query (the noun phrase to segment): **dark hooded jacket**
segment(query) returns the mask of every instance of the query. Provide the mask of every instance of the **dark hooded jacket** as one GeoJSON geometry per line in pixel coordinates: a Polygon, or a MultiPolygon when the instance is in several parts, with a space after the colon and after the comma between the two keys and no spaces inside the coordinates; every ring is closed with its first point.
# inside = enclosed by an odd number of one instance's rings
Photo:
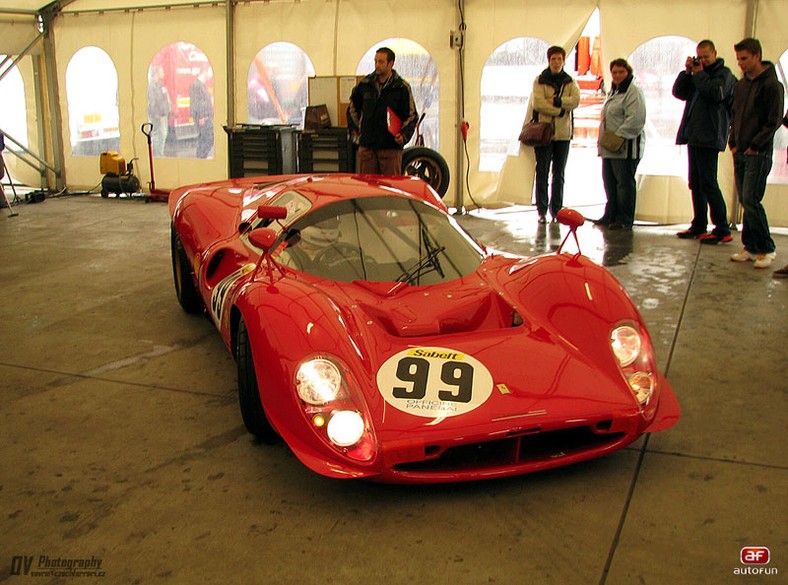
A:
{"type": "Polygon", "coordinates": [[[417,120],[417,113],[410,85],[393,70],[391,76],[378,94],[376,86],[376,76],[374,72],[361,79],[352,92],[347,112],[349,129],[360,131],[359,144],[370,149],[402,149],[403,145],[398,144],[389,130],[387,111],[389,107],[399,117],[401,124],[400,132],[406,145],[414,134],[417,120]]]}
{"type": "Polygon", "coordinates": [[[684,111],[677,135],[676,144],[686,144],[699,147],[714,148],[724,152],[727,143],[730,124],[730,112],[736,80],[729,68],[725,66],[723,59],[718,58],[713,64],[694,74],[683,71],[677,76],[673,86],[673,96],[686,102],[684,111]]]}
{"type": "Polygon", "coordinates": [[[784,88],[777,78],[774,66],[771,62],[763,61],[765,68],[754,80],[745,75],[735,86],[729,145],[741,153],[750,148],[756,152],[771,153],[773,149],[773,141],[775,133],[780,127],[783,115],[784,88]]]}

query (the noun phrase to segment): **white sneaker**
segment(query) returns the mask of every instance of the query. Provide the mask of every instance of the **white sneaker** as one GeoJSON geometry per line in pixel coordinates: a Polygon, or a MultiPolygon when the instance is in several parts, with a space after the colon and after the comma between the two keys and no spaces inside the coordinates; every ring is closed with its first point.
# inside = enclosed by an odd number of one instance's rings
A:
{"type": "Polygon", "coordinates": [[[760,254],[754,259],[754,268],[765,268],[770,266],[776,257],[776,252],[760,254]]]}
{"type": "Polygon", "coordinates": [[[740,252],[732,254],[729,259],[736,262],[745,262],[749,261],[754,260],[754,256],[745,249],[742,249],[740,252]]]}

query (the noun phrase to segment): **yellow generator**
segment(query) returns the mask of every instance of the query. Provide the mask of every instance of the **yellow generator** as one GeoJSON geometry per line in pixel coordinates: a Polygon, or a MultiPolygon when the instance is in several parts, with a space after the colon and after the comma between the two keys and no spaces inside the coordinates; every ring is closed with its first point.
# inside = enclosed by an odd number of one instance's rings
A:
{"type": "Polygon", "coordinates": [[[141,187],[140,182],[133,171],[133,158],[127,165],[125,159],[119,155],[117,151],[107,151],[100,154],[100,171],[104,176],[101,182],[101,197],[108,197],[110,193],[120,194],[125,193],[131,194],[139,192],[141,187]]]}

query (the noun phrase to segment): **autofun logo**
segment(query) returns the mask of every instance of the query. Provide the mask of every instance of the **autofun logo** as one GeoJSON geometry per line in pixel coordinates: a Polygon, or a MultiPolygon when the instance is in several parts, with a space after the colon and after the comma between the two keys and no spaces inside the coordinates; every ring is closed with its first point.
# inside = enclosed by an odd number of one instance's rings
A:
{"type": "Polygon", "coordinates": [[[740,550],[740,563],[744,566],[734,569],[734,574],[743,575],[754,575],[758,574],[771,575],[777,575],[779,570],[775,567],[767,567],[771,561],[771,556],[769,548],[762,546],[750,546],[744,547],[740,550]]]}

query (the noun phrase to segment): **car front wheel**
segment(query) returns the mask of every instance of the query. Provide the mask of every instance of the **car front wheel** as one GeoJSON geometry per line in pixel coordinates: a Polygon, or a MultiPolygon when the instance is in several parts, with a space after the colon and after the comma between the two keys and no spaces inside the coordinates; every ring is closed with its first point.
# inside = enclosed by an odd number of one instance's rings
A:
{"type": "Polygon", "coordinates": [[[272,443],[278,439],[278,435],[269,422],[261,402],[259,390],[248,333],[245,323],[241,318],[238,327],[236,346],[236,358],[238,385],[239,401],[243,421],[248,431],[262,441],[272,443]]]}

